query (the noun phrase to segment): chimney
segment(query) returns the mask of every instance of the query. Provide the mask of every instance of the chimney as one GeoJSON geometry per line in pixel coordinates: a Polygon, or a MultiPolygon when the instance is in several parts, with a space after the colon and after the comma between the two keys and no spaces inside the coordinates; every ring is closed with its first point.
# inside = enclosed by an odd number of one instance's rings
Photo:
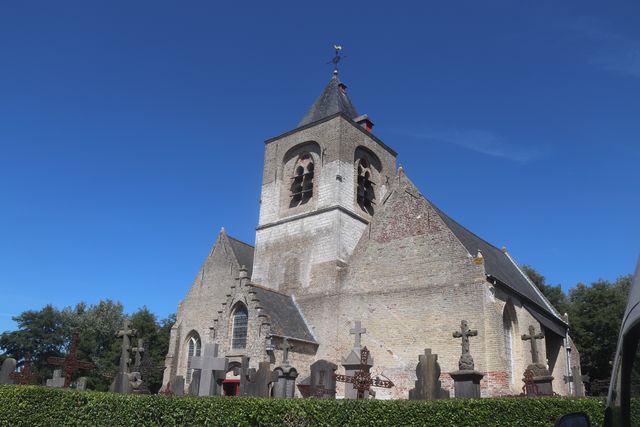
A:
{"type": "Polygon", "coordinates": [[[372,121],[367,117],[369,116],[365,114],[355,118],[354,121],[369,132],[372,132],[372,129],[374,125],[372,121]]]}

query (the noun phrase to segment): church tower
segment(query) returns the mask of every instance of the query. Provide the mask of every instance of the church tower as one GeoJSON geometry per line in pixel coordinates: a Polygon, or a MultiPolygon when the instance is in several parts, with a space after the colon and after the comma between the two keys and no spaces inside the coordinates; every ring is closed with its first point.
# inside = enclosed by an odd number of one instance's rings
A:
{"type": "Polygon", "coordinates": [[[257,229],[252,281],[266,287],[289,293],[295,296],[332,293],[339,289],[341,274],[354,248],[376,211],[389,186],[389,180],[395,176],[396,153],[371,133],[373,124],[366,115],[359,116],[347,93],[347,86],[339,80],[336,69],[333,77],[295,129],[266,141],[259,222],[257,229]]]}

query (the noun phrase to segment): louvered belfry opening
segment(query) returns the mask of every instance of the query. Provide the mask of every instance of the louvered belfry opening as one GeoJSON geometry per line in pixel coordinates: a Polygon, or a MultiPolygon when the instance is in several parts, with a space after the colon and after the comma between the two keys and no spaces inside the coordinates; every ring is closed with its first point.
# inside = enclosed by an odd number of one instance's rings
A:
{"type": "Polygon", "coordinates": [[[313,196],[313,189],[314,167],[313,159],[309,153],[305,153],[300,155],[294,167],[294,173],[292,178],[291,191],[291,198],[290,207],[298,206],[307,203],[313,196]]]}
{"type": "Polygon", "coordinates": [[[367,160],[363,158],[358,162],[357,171],[357,202],[361,209],[368,213],[370,215],[374,215],[375,195],[375,188],[374,190],[375,183],[371,180],[372,176],[372,172],[369,164],[367,160]]]}

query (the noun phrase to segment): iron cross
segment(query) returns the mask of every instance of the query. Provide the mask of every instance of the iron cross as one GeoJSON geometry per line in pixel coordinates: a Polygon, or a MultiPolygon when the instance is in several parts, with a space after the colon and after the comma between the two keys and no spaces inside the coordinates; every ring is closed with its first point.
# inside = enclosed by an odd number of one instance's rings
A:
{"type": "Polygon", "coordinates": [[[359,349],[361,348],[361,336],[362,334],[366,334],[366,330],[365,328],[361,328],[361,322],[359,321],[355,321],[355,327],[352,329],[350,329],[350,334],[355,335],[355,341],[354,348],[359,349]]]}
{"type": "Polygon", "coordinates": [[[531,341],[531,349],[532,363],[539,363],[539,359],[537,347],[536,340],[544,338],[546,336],[542,332],[535,335],[535,329],[533,325],[530,325],[528,331],[529,329],[529,335],[525,334],[521,335],[521,339],[526,341],[529,340],[531,341]]]}
{"type": "Polygon", "coordinates": [[[342,375],[338,374],[333,374],[333,377],[336,381],[348,383],[352,383],[354,388],[357,390],[357,399],[364,399],[365,393],[372,387],[378,387],[389,388],[394,387],[394,383],[390,380],[382,380],[378,378],[372,378],[369,369],[368,363],[370,351],[365,347],[361,349],[360,367],[359,371],[356,371],[353,376],[342,375]]]}
{"type": "Polygon", "coordinates": [[[93,369],[97,366],[91,362],[81,361],[77,359],[77,345],[79,337],[79,331],[75,329],[72,333],[72,338],[70,348],[68,354],[64,357],[49,357],[46,362],[53,365],[63,366],[64,378],[65,376],[64,388],[67,388],[71,385],[73,373],[77,370],[88,370],[93,369]]]}

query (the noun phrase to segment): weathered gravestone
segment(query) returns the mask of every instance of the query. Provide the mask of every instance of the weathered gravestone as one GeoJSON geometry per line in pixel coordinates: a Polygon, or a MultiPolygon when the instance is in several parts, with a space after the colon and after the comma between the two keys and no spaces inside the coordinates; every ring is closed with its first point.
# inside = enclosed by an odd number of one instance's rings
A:
{"type": "Polygon", "coordinates": [[[535,327],[531,324],[529,327],[529,334],[522,334],[521,339],[525,341],[531,341],[531,351],[532,363],[527,366],[526,370],[531,371],[533,375],[533,381],[535,384],[539,395],[553,395],[553,391],[552,386],[553,376],[551,376],[545,364],[540,362],[538,353],[536,340],[543,339],[545,334],[541,333],[535,334],[535,327]]]}
{"type": "Polygon", "coordinates": [[[3,361],[2,366],[0,370],[0,384],[14,384],[14,381],[11,375],[15,373],[17,363],[14,358],[8,358],[3,361]]]}
{"type": "Polygon", "coordinates": [[[47,358],[47,363],[63,367],[64,373],[64,382],[63,387],[67,388],[71,385],[73,373],[77,370],[90,370],[96,367],[94,363],[78,360],[77,355],[77,346],[79,338],[79,331],[75,329],[72,333],[71,345],[68,354],[64,357],[51,357],[47,358]]]}
{"type": "Polygon", "coordinates": [[[298,386],[299,391],[304,398],[310,397],[314,397],[322,399],[335,399],[336,391],[336,382],[333,376],[337,369],[337,365],[325,360],[319,360],[310,365],[310,376],[304,379],[298,386]]]}
{"type": "Polygon", "coordinates": [[[75,389],[78,390],[86,390],[87,385],[87,381],[88,381],[87,377],[79,377],[75,382],[75,389]]]}
{"type": "Polygon", "coordinates": [[[572,374],[569,376],[564,375],[564,383],[572,383],[572,395],[576,397],[584,397],[585,395],[583,382],[586,376],[580,375],[580,370],[578,366],[572,366],[571,368],[572,374]]]}
{"type": "Polygon", "coordinates": [[[240,395],[243,396],[266,397],[270,397],[270,385],[277,380],[277,376],[271,370],[269,362],[260,362],[257,372],[254,368],[248,368],[249,364],[249,358],[243,355],[240,377],[240,395]]]}
{"type": "Polygon", "coordinates": [[[129,353],[131,346],[130,338],[136,335],[137,331],[130,328],[129,320],[126,317],[123,322],[123,329],[117,332],[117,336],[122,338],[120,361],[118,371],[110,387],[110,392],[121,393],[130,393],[133,388],[130,381],[131,379],[129,371],[129,366],[131,362],[129,353]]]}
{"type": "Polygon", "coordinates": [[[480,381],[484,375],[474,369],[474,362],[470,352],[469,336],[477,336],[477,330],[470,330],[466,320],[462,320],[460,330],[453,333],[453,338],[462,338],[462,350],[459,362],[459,370],[449,373],[454,381],[455,398],[481,398],[480,387],[480,381]]]}
{"type": "Polygon", "coordinates": [[[415,388],[409,391],[409,399],[414,400],[432,400],[447,399],[450,397],[449,392],[441,387],[441,383],[439,379],[441,373],[441,369],[437,359],[437,354],[432,354],[430,349],[424,349],[425,355],[419,355],[419,361],[416,370],[417,381],[415,381],[415,388]]]}
{"type": "Polygon", "coordinates": [[[290,365],[288,358],[289,350],[293,348],[293,346],[289,344],[288,340],[284,337],[282,346],[283,354],[283,361],[281,366],[278,367],[273,371],[277,379],[273,387],[273,397],[292,398],[295,396],[295,382],[298,375],[297,370],[290,365]]]}
{"type": "Polygon", "coordinates": [[[62,369],[55,369],[52,378],[46,380],[46,387],[60,388],[64,387],[65,383],[65,377],[62,376],[62,369]]]}
{"type": "Polygon", "coordinates": [[[173,382],[168,384],[170,384],[170,391],[172,395],[177,396],[184,396],[185,380],[183,376],[176,376],[173,382]]]}
{"type": "MultiPolygon", "coordinates": [[[[191,366],[194,370],[194,374],[198,373],[197,378],[197,386],[195,385],[190,393],[199,396],[212,396],[221,394],[219,385],[222,381],[228,368],[228,359],[225,357],[218,357],[218,353],[219,347],[217,343],[206,343],[200,356],[193,356],[191,360],[191,366]]],[[[190,386],[196,381],[195,377],[192,376],[192,380],[190,386]]]]}

